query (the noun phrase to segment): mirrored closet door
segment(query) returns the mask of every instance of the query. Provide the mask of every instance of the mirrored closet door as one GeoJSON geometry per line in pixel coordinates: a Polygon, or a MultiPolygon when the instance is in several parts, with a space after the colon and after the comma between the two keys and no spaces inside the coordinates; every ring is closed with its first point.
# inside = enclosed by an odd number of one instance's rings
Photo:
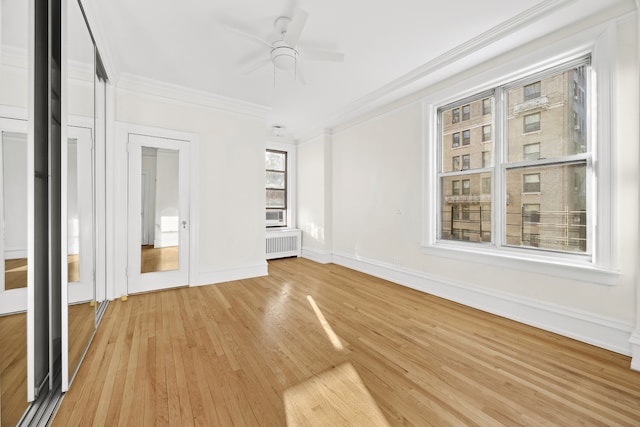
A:
{"type": "Polygon", "coordinates": [[[27,387],[27,315],[30,259],[29,254],[28,209],[29,193],[29,128],[28,124],[29,92],[28,54],[29,50],[29,1],[0,0],[0,257],[4,270],[0,276],[0,426],[15,426],[29,406],[27,387]]]}
{"type": "Polygon", "coordinates": [[[106,77],[80,5],[76,0],[66,0],[66,38],[63,58],[66,67],[63,73],[66,113],[63,137],[66,142],[62,147],[63,169],[63,217],[67,219],[63,224],[63,249],[66,255],[63,261],[63,273],[66,295],[63,299],[63,362],[62,391],[67,390],[78,368],[96,328],[98,310],[105,299],[105,178],[105,103],[106,77]]]}

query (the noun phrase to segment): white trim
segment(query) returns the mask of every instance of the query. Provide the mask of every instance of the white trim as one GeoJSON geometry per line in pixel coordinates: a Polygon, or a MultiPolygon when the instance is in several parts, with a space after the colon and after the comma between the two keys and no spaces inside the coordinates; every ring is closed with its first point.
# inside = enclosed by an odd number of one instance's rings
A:
{"type": "MultiPolygon", "coordinates": [[[[20,107],[15,107],[4,105],[0,105],[0,118],[6,118],[12,120],[22,120],[26,122],[28,120],[28,110],[20,107]]],[[[25,124],[25,130],[26,128],[26,123],[25,124]]]]}
{"type": "Polygon", "coordinates": [[[633,327],[631,323],[605,317],[584,311],[572,309],[485,288],[474,285],[447,280],[430,274],[344,253],[334,252],[333,257],[334,263],[420,291],[456,302],[548,331],[552,332],[625,355],[632,355],[629,341],[633,327]]]}
{"type": "MultiPolygon", "coordinates": [[[[422,241],[423,251],[431,255],[492,264],[503,267],[535,272],[598,284],[613,285],[618,284],[619,274],[616,263],[615,218],[611,213],[616,200],[612,190],[613,181],[611,147],[615,144],[611,109],[615,102],[613,71],[615,51],[611,46],[616,36],[616,22],[609,22],[558,42],[516,57],[508,63],[493,67],[471,78],[458,82],[423,99],[423,220],[422,241]],[[438,172],[438,128],[435,116],[437,107],[481,93],[543,70],[552,68],[590,53],[592,57],[592,67],[598,74],[598,81],[593,94],[593,114],[597,115],[598,126],[590,132],[592,142],[596,141],[593,157],[602,161],[596,161],[597,191],[589,190],[592,202],[589,206],[594,226],[596,246],[591,259],[572,254],[554,254],[523,249],[519,250],[505,247],[442,241],[437,240],[438,172]]],[[[494,219],[494,230],[502,237],[499,225],[494,219]]],[[[496,189],[498,180],[497,176],[493,184],[496,189]]]]}
{"type": "Polygon", "coordinates": [[[635,332],[630,336],[629,342],[631,349],[631,354],[632,358],[631,363],[631,369],[638,371],[640,371],[640,332],[635,332]]]}
{"type": "Polygon", "coordinates": [[[331,251],[318,249],[314,248],[304,247],[302,249],[302,257],[313,261],[322,264],[328,264],[333,262],[333,256],[331,251]]]}
{"type": "Polygon", "coordinates": [[[268,107],[214,94],[207,92],[155,80],[126,73],[122,73],[119,78],[117,85],[117,90],[129,91],[137,94],[163,98],[163,101],[182,106],[186,104],[192,106],[198,106],[224,112],[245,115],[262,119],[266,119],[266,115],[271,109],[268,107]]]}
{"type": "Polygon", "coordinates": [[[117,55],[113,55],[111,49],[109,49],[109,44],[101,25],[101,20],[97,18],[98,14],[95,9],[94,0],[78,0],[82,5],[87,23],[90,29],[94,43],[99,53],[106,72],[110,80],[116,78],[118,71],[117,55]]]}
{"type": "Polygon", "coordinates": [[[266,261],[258,264],[232,267],[218,268],[213,268],[199,272],[197,278],[191,286],[201,286],[213,284],[240,280],[266,276],[268,275],[268,265],[266,261]]]}
{"type": "MultiPolygon", "coordinates": [[[[35,252],[35,161],[29,161],[27,169],[28,180],[27,185],[33,197],[28,197],[27,213],[28,217],[28,255],[27,319],[27,399],[31,402],[35,400],[35,349],[36,345],[35,322],[35,268],[34,264],[35,252]]],[[[35,159],[35,137],[34,133],[35,113],[35,50],[32,46],[35,46],[35,0],[28,0],[28,36],[29,40],[28,47],[28,105],[27,109],[28,131],[28,150],[27,155],[28,159],[35,159]]]]}

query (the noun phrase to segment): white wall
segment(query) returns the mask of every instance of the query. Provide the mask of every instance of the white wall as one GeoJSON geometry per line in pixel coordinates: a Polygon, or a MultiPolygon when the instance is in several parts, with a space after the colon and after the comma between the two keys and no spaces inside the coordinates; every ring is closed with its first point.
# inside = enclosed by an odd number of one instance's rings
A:
{"type": "MultiPolygon", "coordinates": [[[[463,80],[465,76],[454,76],[394,104],[334,129],[332,147],[332,181],[333,261],[409,286],[550,330],[626,354],[631,354],[629,339],[638,315],[636,300],[637,285],[639,164],[638,139],[638,85],[636,21],[635,16],[626,16],[617,24],[614,120],[614,191],[617,252],[620,274],[616,284],[612,286],[515,269],[508,269],[471,261],[462,261],[427,252],[420,246],[423,233],[423,114],[419,99],[463,80]]],[[[321,140],[317,138],[302,144],[299,149],[300,215],[299,228],[305,230],[305,246],[321,246],[310,231],[322,220],[322,198],[303,194],[307,191],[326,192],[316,175],[321,168],[321,140]]],[[[524,46],[504,56],[511,58],[528,55],[530,47],[524,46]]],[[[479,68],[499,67],[505,57],[490,60],[479,68]]],[[[534,41],[534,47],[540,48],[554,40],[534,41]]]]}
{"type": "Polygon", "coordinates": [[[331,206],[331,134],[325,134],[299,145],[298,150],[298,169],[304,172],[298,175],[298,203],[297,207],[298,215],[298,226],[302,231],[302,248],[304,256],[320,262],[329,262],[332,247],[331,206]]]}
{"type": "MultiPolygon", "coordinates": [[[[135,82],[116,89],[116,121],[196,134],[199,138],[198,173],[198,183],[192,183],[191,187],[200,189],[193,197],[197,197],[198,208],[196,213],[198,242],[190,242],[197,245],[197,277],[190,279],[191,284],[205,284],[266,274],[264,211],[264,139],[265,119],[258,114],[249,114],[228,111],[202,104],[201,99],[196,99],[192,102],[178,101],[154,93],[163,93],[164,88],[155,85],[151,90],[143,84],[138,91],[135,82]]],[[[116,165],[126,159],[126,147],[119,141],[116,145],[115,161],[116,165]]],[[[116,171],[117,188],[126,190],[126,177],[116,171]]],[[[120,211],[115,214],[126,219],[126,212],[120,211]]],[[[121,227],[116,234],[124,232],[121,227]]]]}

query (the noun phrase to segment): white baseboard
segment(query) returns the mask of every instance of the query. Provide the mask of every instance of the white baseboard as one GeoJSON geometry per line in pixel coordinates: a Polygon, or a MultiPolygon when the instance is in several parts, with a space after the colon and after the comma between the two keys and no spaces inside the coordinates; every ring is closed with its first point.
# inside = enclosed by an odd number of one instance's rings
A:
{"type": "Polygon", "coordinates": [[[27,250],[25,249],[10,249],[6,248],[5,251],[5,260],[16,259],[20,259],[27,258],[27,250]]]}
{"type": "Polygon", "coordinates": [[[631,369],[638,371],[640,371],[640,330],[636,330],[631,336],[629,341],[631,348],[632,354],[631,369]]]}
{"type": "MultiPolygon", "coordinates": [[[[614,319],[605,318],[598,315],[521,297],[514,295],[451,281],[422,272],[355,256],[350,254],[334,252],[332,257],[334,263],[411,288],[456,302],[581,341],[628,356],[632,355],[632,345],[630,341],[633,325],[614,319]]],[[[640,369],[640,336],[637,337],[638,354],[635,360],[636,369],[640,369]]]]}
{"type": "Polygon", "coordinates": [[[332,257],[332,252],[330,251],[321,250],[313,248],[308,248],[302,247],[302,257],[323,264],[327,264],[333,262],[332,257]]]}
{"type": "Polygon", "coordinates": [[[201,286],[205,285],[232,281],[245,279],[264,276],[268,275],[267,263],[266,262],[258,264],[225,268],[211,269],[207,271],[200,271],[197,278],[191,286],[201,286]]]}

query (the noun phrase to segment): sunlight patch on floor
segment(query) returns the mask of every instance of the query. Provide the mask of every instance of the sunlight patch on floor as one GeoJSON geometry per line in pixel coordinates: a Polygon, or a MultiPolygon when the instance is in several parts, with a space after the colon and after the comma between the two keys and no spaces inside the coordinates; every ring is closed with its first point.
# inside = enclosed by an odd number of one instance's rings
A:
{"type": "Polygon", "coordinates": [[[334,347],[338,350],[342,350],[343,346],[339,338],[325,318],[323,314],[318,306],[312,296],[308,295],[307,294],[307,298],[315,314],[328,337],[334,347]]]}
{"type": "Polygon", "coordinates": [[[389,424],[353,366],[347,362],[309,379],[284,391],[283,397],[288,427],[303,426],[342,426],[347,425],[378,426],[389,426],[389,424]]]}

